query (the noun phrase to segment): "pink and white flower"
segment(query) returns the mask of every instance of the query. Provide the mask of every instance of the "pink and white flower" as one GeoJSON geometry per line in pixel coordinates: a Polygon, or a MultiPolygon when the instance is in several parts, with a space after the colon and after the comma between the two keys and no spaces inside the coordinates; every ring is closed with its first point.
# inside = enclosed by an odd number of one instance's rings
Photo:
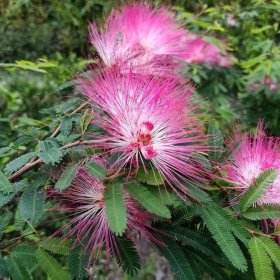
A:
{"type": "Polygon", "coordinates": [[[186,45],[185,53],[182,57],[183,59],[189,63],[206,63],[212,65],[218,65],[224,67],[228,67],[232,65],[232,58],[228,55],[223,55],[221,54],[221,50],[216,46],[202,39],[197,37],[197,38],[189,41],[186,45]]]}
{"type": "MultiPolygon", "coordinates": [[[[90,252],[89,264],[94,257],[94,262],[103,248],[105,246],[107,259],[112,252],[118,253],[118,250],[115,235],[111,232],[105,212],[104,199],[104,194],[105,186],[102,181],[91,177],[84,168],[81,167],[77,175],[69,188],[61,192],[53,191],[50,196],[59,198],[63,206],[59,209],[71,216],[75,216],[52,236],[63,235],[65,239],[70,239],[74,240],[73,246],[83,245],[83,252],[90,252]]],[[[152,233],[152,227],[146,222],[153,217],[147,212],[141,210],[137,202],[130,197],[128,193],[124,192],[124,196],[127,214],[127,227],[125,235],[129,238],[133,238],[134,233],[139,233],[143,236],[150,239],[151,241],[158,242],[152,233]]]]}
{"type": "Polygon", "coordinates": [[[266,192],[262,198],[257,202],[259,205],[266,204],[276,204],[280,205],[280,139],[266,135],[263,123],[259,121],[255,135],[249,135],[246,133],[238,133],[231,142],[232,154],[232,160],[227,164],[226,169],[228,176],[228,180],[235,184],[234,189],[241,193],[247,190],[257,177],[264,171],[272,168],[278,170],[278,175],[270,188],[266,192]],[[235,146],[239,144],[237,148],[235,146]]]}
{"type": "Polygon", "coordinates": [[[192,98],[193,87],[188,81],[180,79],[176,76],[158,77],[129,73],[123,74],[116,68],[110,68],[100,73],[92,72],[90,76],[79,80],[78,89],[91,100],[95,109],[94,122],[102,128],[107,134],[97,137],[95,145],[108,151],[112,154],[120,153],[118,164],[119,168],[129,167],[138,170],[139,166],[154,166],[169,185],[187,193],[187,188],[181,184],[181,180],[190,181],[195,180],[206,181],[205,176],[207,172],[196,160],[197,154],[208,150],[200,122],[194,114],[197,107],[193,105],[192,98]]]}
{"type": "Polygon", "coordinates": [[[204,62],[227,67],[232,63],[227,56],[223,56],[218,48],[212,44],[201,39],[196,35],[188,33],[182,26],[180,22],[175,19],[175,14],[163,7],[156,9],[150,5],[138,3],[124,6],[121,11],[114,9],[108,18],[103,29],[100,33],[94,23],[90,25],[90,41],[97,51],[104,63],[108,66],[119,64],[125,67],[148,65],[150,70],[153,64],[153,72],[160,67],[168,71],[173,70],[178,66],[179,61],[185,60],[186,62],[199,63],[204,62]]]}

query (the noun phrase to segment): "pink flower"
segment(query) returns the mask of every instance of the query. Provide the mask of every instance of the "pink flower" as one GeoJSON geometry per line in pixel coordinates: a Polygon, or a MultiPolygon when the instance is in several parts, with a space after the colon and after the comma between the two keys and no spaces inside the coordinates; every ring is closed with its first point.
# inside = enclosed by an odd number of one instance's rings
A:
{"type": "Polygon", "coordinates": [[[234,189],[242,193],[248,189],[248,188],[263,171],[273,168],[278,170],[278,175],[272,185],[258,202],[259,205],[266,204],[280,204],[280,140],[275,137],[270,137],[266,135],[264,128],[263,123],[259,121],[257,128],[256,134],[252,136],[245,133],[243,134],[237,133],[231,144],[232,150],[232,159],[228,164],[226,168],[228,175],[228,179],[235,184],[234,189]],[[240,145],[236,148],[237,143],[240,145]]]}
{"type": "Polygon", "coordinates": [[[259,88],[263,85],[265,85],[272,91],[277,91],[279,87],[279,84],[278,84],[271,79],[272,78],[267,76],[262,80],[260,80],[262,81],[258,83],[254,83],[250,85],[249,84],[249,89],[253,90],[257,90],[259,88]]]}
{"type": "Polygon", "coordinates": [[[168,71],[174,70],[182,59],[188,62],[197,63],[204,62],[228,67],[230,63],[227,57],[222,56],[219,49],[213,45],[198,38],[198,36],[188,33],[175,18],[175,14],[163,7],[155,10],[151,5],[139,4],[127,5],[120,11],[114,9],[106,22],[104,27],[100,33],[95,24],[90,24],[90,41],[96,49],[104,63],[108,66],[112,66],[116,64],[129,67],[148,65],[151,70],[151,64],[154,65],[152,73],[160,67],[168,71]]]}
{"type": "Polygon", "coordinates": [[[116,69],[111,68],[99,74],[95,73],[84,79],[80,79],[78,89],[92,101],[93,106],[97,106],[96,112],[101,111],[101,113],[95,113],[93,121],[105,131],[107,135],[101,135],[96,141],[96,146],[106,149],[112,154],[121,153],[117,163],[120,168],[135,166],[138,171],[139,166],[154,166],[169,185],[186,193],[187,189],[181,182],[182,180],[189,181],[196,179],[200,181],[205,181],[206,170],[196,161],[196,154],[207,151],[204,134],[202,133],[201,124],[193,113],[196,108],[192,103],[191,98],[193,87],[188,81],[173,77],[156,77],[130,73],[122,74],[116,69]]]}
{"type": "MultiPolygon", "coordinates": [[[[73,181],[71,186],[62,192],[53,191],[52,196],[59,198],[63,205],[60,209],[70,214],[68,216],[74,216],[69,222],[56,232],[55,232],[53,236],[64,234],[64,239],[74,239],[74,244],[72,246],[83,245],[84,249],[84,253],[89,251],[90,255],[89,264],[94,256],[94,262],[99,255],[102,248],[105,247],[107,256],[108,259],[111,252],[118,253],[118,250],[115,236],[110,229],[105,212],[104,201],[104,193],[105,187],[102,181],[91,177],[84,168],[81,167],[77,176],[73,181]]],[[[138,232],[144,236],[155,242],[158,242],[152,233],[152,228],[147,224],[147,220],[153,217],[147,212],[145,212],[139,208],[138,203],[134,201],[125,191],[124,195],[127,214],[127,227],[125,235],[129,238],[133,238],[133,234],[138,232]]]]}
{"type": "Polygon", "coordinates": [[[226,23],[230,26],[236,26],[238,22],[237,21],[237,20],[234,16],[233,14],[229,14],[226,18],[226,23]]]}
{"type": "Polygon", "coordinates": [[[220,49],[214,45],[210,43],[199,38],[190,41],[186,44],[186,48],[185,53],[182,57],[184,59],[188,62],[191,63],[207,63],[211,65],[218,65],[223,67],[227,67],[231,66],[232,63],[231,59],[228,55],[226,56],[222,55],[220,49]]]}

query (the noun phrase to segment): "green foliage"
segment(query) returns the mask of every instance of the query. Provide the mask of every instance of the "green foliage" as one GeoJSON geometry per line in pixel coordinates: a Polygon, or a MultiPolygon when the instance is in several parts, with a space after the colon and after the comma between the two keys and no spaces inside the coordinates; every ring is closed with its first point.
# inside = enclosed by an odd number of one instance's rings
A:
{"type": "Polygon", "coordinates": [[[149,185],[155,186],[159,186],[164,184],[164,181],[161,174],[154,168],[151,166],[150,168],[146,168],[146,170],[145,170],[142,168],[140,168],[137,174],[137,179],[141,182],[145,183],[149,185]]]}
{"type": "Polygon", "coordinates": [[[40,247],[54,254],[64,255],[68,255],[70,250],[71,241],[69,240],[62,240],[61,238],[55,237],[51,237],[53,238],[42,240],[39,244],[40,247]]]}
{"type": "Polygon", "coordinates": [[[201,234],[192,230],[178,226],[174,226],[167,229],[165,229],[164,232],[171,236],[176,240],[182,242],[184,246],[185,245],[189,246],[196,250],[200,251],[205,254],[208,255],[212,255],[213,253],[210,249],[208,245],[209,240],[205,239],[201,234]]]}
{"type": "Polygon", "coordinates": [[[13,160],[7,164],[4,170],[8,173],[11,174],[16,171],[22,167],[34,157],[38,154],[35,152],[29,152],[13,160]]]}
{"type": "Polygon", "coordinates": [[[211,202],[212,199],[211,198],[202,188],[201,183],[197,183],[197,182],[193,184],[194,183],[189,183],[185,182],[184,185],[186,186],[187,190],[189,196],[196,200],[200,202],[207,203],[211,202]]]}
{"type": "Polygon", "coordinates": [[[210,232],[212,236],[215,240],[221,249],[235,267],[242,271],[247,271],[247,262],[237,242],[236,241],[229,225],[225,220],[224,216],[220,212],[213,210],[215,209],[201,207],[199,211],[202,218],[210,232]]]}
{"type": "Polygon", "coordinates": [[[55,165],[55,164],[60,162],[63,156],[61,150],[57,148],[53,147],[49,149],[38,153],[38,155],[43,162],[47,164],[51,163],[49,164],[55,165]]]}
{"type": "Polygon", "coordinates": [[[40,249],[37,249],[36,254],[37,259],[40,266],[48,276],[50,280],[66,280],[71,279],[71,276],[66,272],[58,261],[53,257],[47,253],[47,252],[40,249]]]}
{"type": "Polygon", "coordinates": [[[17,262],[22,263],[25,267],[29,267],[33,265],[36,265],[37,263],[35,252],[36,252],[37,248],[35,245],[30,244],[26,244],[22,243],[24,244],[20,244],[15,247],[12,252],[12,255],[17,262]]]}
{"type": "Polygon", "coordinates": [[[63,171],[58,180],[55,184],[55,188],[61,191],[69,187],[72,181],[76,175],[78,171],[78,167],[76,166],[67,166],[63,171]]]}
{"type": "Polygon", "coordinates": [[[107,185],[105,190],[104,197],[105,210],[110,229],[117,235],[121,235],[125,232],[127,219],[126,214],[126,210],[125,203],[123,195],[122,185],[120,183],[116,182],[117,183],[112,183],[107,185]]]}
{"type": "Polygon", "coordinates": [[[100,179],[106,176],[107,170],[99,164],[95,162],[89,162],[91,163],[87,163],[86,166],[89,173],[93,178],[97,178],[100,179]]]}
{"type": "Polygon", "coordinates": [[[117,239],[117,244],[118,252],[115,253],[115,256],[118,263],[127,273],[131,275],[135,275],[141,267],[141,261],[137,251],[133,243],[129,240],[121,239],[117,239]]]}
{"type": "Polygon", "coordinates": [[[157,247],[160,252],[168,261],[173,271],[176,275],[178,280],[194,280],[196,279],[189,262],[185,255],[184,255],[180,249],[180,248],[175,242],[168,239],[163,239],[163,243],[164,242],[166,246],[157,246],[157,247]]]}
{"type": "Polygon", "coordinates": [[[272,264],[271,260],[268,255],[264,249],[262,245],[262,241],[258,238],[256,237],[251,239],[248,245],[249,246],[249,250],[253,264],[255,275],[257,280],[273,280],[275,279],[273,271],[272,264]]]}
{"type": "Polygon", "coordinates": [[[261,241],[262,245],[266,252],[275,264],[279,271],[280,269],[280,250],[279,245],[274,242],[273,240],[268,237],[263,236],[258,239],[261,241]]]}
{"type": "Polygon", "coordinates": [[[246,219],[253,220],[272,219],[276,219],[280,217],[280,207],[276,205],[264,205],[262,206],[252,207],[247,210],[246,211],[243,215],[246,219]]]}
{"type": "Polygon", "coordinates": [[[77,247],[71,250],[70,250],[68,258],[68,265],[69,271],[73,279],[80,280],[82,280],[88,276],[88,274],[84,266],[85,266],[86,259],[86,255],[82,255],[81,248],[82,247],[77,247]]]}
{"type": "Polygon", "coordinates": [[[29,273],[26,269],[22,264],[17,262],[13,256],[9,256],[8,260],[7,261],[8,265],[7,268],[12,280],[25,280],[32,279],[29,273]]]}
{"type": "Polygon", "coordinates": [[[5,194],[9,194],[13,192],[13,188],[11,183],[10,183],[8,179],[3,172],[0,171],[0,191],[5,194]]]}
{"type": "Polygon", "coordinates": [[[1,192],[0,193],[0,207],[4,206],[5,205],[11,201],[15,196],[18,192],[27,186],[28,186],[28,183],[26,181],[22,180],[22,181],[17,182],[13,184],[12,185],[14,190],[15,191],[8,195],[6,195],[1,192]]]}
{"type": "Polygon", "coordinates": [[[142,185],[138,183],[131,183],[128,185],[126,185],[126,188],[131,195],[136,200],[145,208],[150,212],[164,218],[170,218],[171,214],[169,210],[163,203],[161,200],[161,198],[156,196],[151,193],[149,189],[142,185]]]}
{"type": "Polygon", "coordinates": [[[80,247],[76,247],[70,251],[67,262],[69,270],[70,273],[73,279],[79,280],[83,280],[88,274],[85,268],[86,256],[87,255],[82,255],[82,248],[80,247]]]}
{"type": "Polygon", "coordinates": [[[260,175],[249,187],[247,191],[241,196],[240,201],[240,209],[243,213],[244,212],[251,206],[258,201],[265,192],[272,184],[277,176],[277,170],[271,169],[269,169],[264,171],[260,175]]]}
{"type": "Polygon", "coordinates": [[[20,208],[20,213],[22,218],[27,221],[33,224],[37,222],[42,215],[44,210],[45,198],[45,194],[43,191],[39,191],[36,189],[29,189],[25,191],[21,197],[19,206],[20,208]]]}
{"type": "Polygon", "coordinates": [[[223,151],[224,139],[223,135],[219,128],[215,126],[209,126],[208,131],[208,141],[211,151],[209,154],[210,158],[214,160],[219,160],[221,157],[223,151]]]}

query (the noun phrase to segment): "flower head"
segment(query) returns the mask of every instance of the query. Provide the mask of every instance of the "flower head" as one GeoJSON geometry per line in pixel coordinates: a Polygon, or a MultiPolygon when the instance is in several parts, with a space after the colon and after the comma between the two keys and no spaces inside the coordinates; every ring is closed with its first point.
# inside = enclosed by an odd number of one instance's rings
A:
{"type": "Polygon", "coordinates": [[[147,65],[153,74],[159,67],[169,72],[176,68],[182,59],[188,62],[197,63],[203,62],[225,66],[229,66],[230,62],[228,58],[222,55],[219,49],[213,45],[201,39],[196,35],[188,33],[175,18],[175,14],[163,7],[156,9],[150,5],[136,3],[138,4],[126,5],[119,11],[114,9],[105,24],[103,29],[100,33],[95,24],[90,24],[90,41],[96,49],[104,63],[108,66],[119,64],[125,67],[136,67],[133,71],[137,71],[137,66],[147,65]],[[155,66],[152,69],[151,65],[155,66]]]}
{"type": "Polygon", "coordinates": [[[272,185],[258,202],[258,204],[280,204],[280,141],[275,137],[270,137],[266,135],[264,128],[263,123],[259,121],[257,128],[256,134],[252,136],[245,133],[243,134],[237,133],[236,137],[233,140],[231,145],[232,149],[232,159],[226,167],[229,180],[235,183],[235,189],[241,192],[245,192],[248,188],[263,171],[273,168],[278,170],[278,175],[272,185]],[[233,146],[239,143],[238,148],[233,146]]]}
{"type": "MultiPolygon", "coordinates": [[[[56,232],[55,232],[53,236],[64,234],[65,239],[74,239],[74,246],[82,244],[84,247],[84,252],[89,252],[91,257],[90,256],[89,263],[90,263],[95,251],[95,258],[99,255],[101,248],[106,247],[107,258],[113,252],[117,253],[118,251],[116,239],[109,226],[105,211],[104,200],[104,193],[105,187],[102,181],[91,177],[84,168],[81,167],[71,186],[62,192],[58,192],[54,191],[52,195],[59,198],[63,206],[61,210],[74,216],[69,222],[56,232]]],[[[127,223],[126,236],[131,239],[136,232],[138,232],[156,243],[157,241],[151,231],[151,227],[147,224],[147,220],[152,218],[150,214],[140,209],[138,203],[131,198],[125,191],[124,196],[127,214],[127,223]]]]}
{"type": "Polygon", "coordinates": [[[98,107],[102,113],[95,113],[94,121],[107,133],[96,138],[96,145],[107,150],[112,154],[119,153],[118,166],[122,168],[135,166],[137,170],[141,166],[154,166],[169,185],[176,186],[182,191],[186,192],[186,188],[180,183],[181,179],[186,180],[196,179],[204,181],[205,170],[195,159],[197,153],[206,151],[205,138],[199,121],[193,112],[196,108],[191,101],[193,87],[188,81],[182,80],[177,77],[156,77],[130,73],[122,74],[116,68],[107,70],[99,74],[94,73],[90,76],[79,81],[79,90],[91,100],[93,105],[98,107]]]}
{"type": "Polygon", "coordinates": [[[232,65],[231,57],[227,55],[223,55],[221,54],[221,50],[216,46],[202,39],[197,37],[187,43],[186,46],[185,52],[182,57],[184,60],[190,63],[207,63],[211,65],[218,65],[224,67],[228,67],[232,65]]]}

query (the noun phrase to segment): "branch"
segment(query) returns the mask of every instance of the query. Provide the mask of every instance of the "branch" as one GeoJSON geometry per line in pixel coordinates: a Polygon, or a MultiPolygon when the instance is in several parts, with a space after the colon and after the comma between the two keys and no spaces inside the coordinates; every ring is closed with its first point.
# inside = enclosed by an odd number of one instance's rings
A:
{"type": "MultiPolygon", "coordinates": [[[[39,165],[43,163],[43,161],[34,157],[24,166],[19,170],[13,174],[14,175],[9,176],[9,180],[12,182],[19,178],[20,177],[25,173],[31,169],[35,166],[39,165]]],[[[90,103],[91,102],[87,101],[82,104],[77,108],[73,111],[71,113],[67,114],[68,117],[80,111],[90,103]]],[[[61,125],[60,124],[52,134],[51,137],[56,137],[60,132],[61,125]]],[[[63,150],[63,148],[67,148],[77,145],[75,144],[79,142],[79,141],[72,143],[71,143],[62,147],[63,150]]]]}
{"type": "MultiPolygon", "coordinates": [[[[10,176],[9,175],[9,180],[12,182],[18,179],[24,174],[33,168],[33,167],[38,166],[44,163],[41,159],[34,160],[32,160],[16,172],[10,176]]],[[[89,141],[91,140],[85,141],[80,140],[75,142],[67,144],[61,147],[60,149],[65,149],[80,145],[91,145],[96,141],[89,141]]]]}

